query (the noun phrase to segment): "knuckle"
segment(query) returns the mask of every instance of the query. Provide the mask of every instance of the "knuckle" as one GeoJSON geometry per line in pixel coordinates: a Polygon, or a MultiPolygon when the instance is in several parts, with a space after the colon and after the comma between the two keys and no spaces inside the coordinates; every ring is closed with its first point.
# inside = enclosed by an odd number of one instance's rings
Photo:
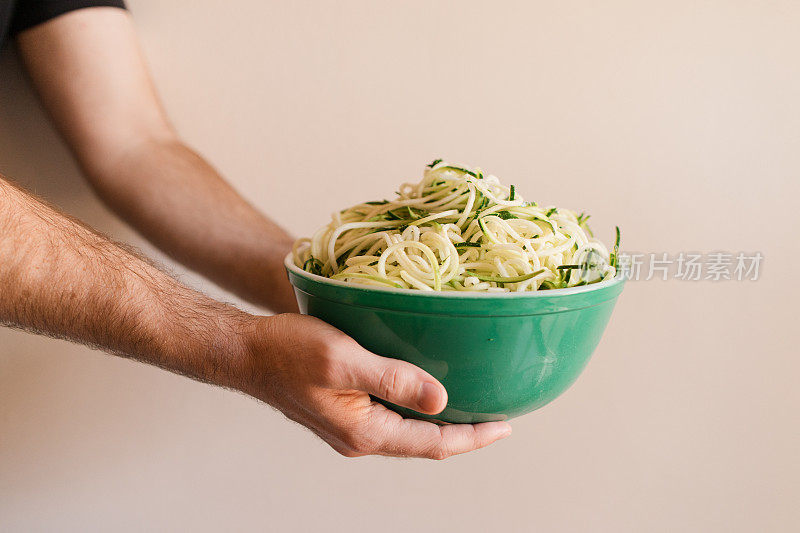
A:
{"type": "Polygon", "coordinates": [[[428,446],[428,458],[439,461],[443,460],[453,455],[452,451],[440,429],[438,437],[428,446]]]}
{"type": "Polygon", "coordinates": [[[345,448],[334,448],[335,451],[340,455],[347,458],[354,458],[363,456],[364,455],[352,450],[345,448]]]}
{"type": "Polygon", "coordinates": [[[374,452],[377,448],[377,444],[376,439],[367,433],[355,431],[357,432],[351,432],[345,435],[342,439],[348,449],[357,454],[368,454],[374,452]]]}
{"type": "Polygon", "coordinates": [[[429,457],[430,458],[437,461],[442,461],[450,456],[449,452],[442,446],[435,446],[431,451],[429,457]]]}
{"type": "Polygon", "coordinates": [[[314,350],[319,358],[323,360],[335,360],[341,351],[340,341],[334,337],[326,336],[321,338],[316,339],[314,350]]]}
{"type": "Polygon", "coordinates": [[[378,392],[380,396],[388,400],[390,396],[394,396],[394,393],[399,390],[402,381],[401,378],[401,373],[396,366],[389,366],[382,371],[378,383],[378,392]]]}
{"type": "Polygon", "coordinates": [[[312,368],[322,383],[328,385],[335,385],[348,378],[348,371],[345,357],[342,356],[348,348],[345,342],[335,337],[327,337],[319,340],[314,350],[316,356],[314,360],[312,368]]]}
{"type": "Polygon", "coordinates": [[[339,383],[341,379],[342,370],[340,365],[336,361],[329,358],[323,358],[322,360],[317,362],[314,369],[318,376],[318,381],[323,385],[334,385],[339,383]]]}

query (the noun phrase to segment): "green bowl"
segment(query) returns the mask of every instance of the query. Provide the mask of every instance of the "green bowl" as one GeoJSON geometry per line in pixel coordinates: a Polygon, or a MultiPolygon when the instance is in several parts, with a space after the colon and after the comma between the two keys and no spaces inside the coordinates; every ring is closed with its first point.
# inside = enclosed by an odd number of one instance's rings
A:
{"type": "Polygon", "coordinates": [[[472,423],[510,419],[542,407],[560,395],[577,379],[599,342],[624,283],[623,277],[581,287],[527,293],[458,293],[370,287],[345,283],[308,273],[294,265],[290,254],[285,262],[290,282],[294,287],[301,312],[319,318],[348,334],[366,349],[381,355],[405,360],[422,368],[439,380],[448,392],[448,405],[439,415],[431,416],[383,402],[387,406],[405,416],[449,423],[472,423]]]}

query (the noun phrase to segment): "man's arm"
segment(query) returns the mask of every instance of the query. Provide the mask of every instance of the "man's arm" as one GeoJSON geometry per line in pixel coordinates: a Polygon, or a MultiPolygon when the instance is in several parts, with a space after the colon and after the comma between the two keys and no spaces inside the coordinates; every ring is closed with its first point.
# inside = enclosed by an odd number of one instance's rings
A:
{"type": "Polygon", "coordinates": [[[75,341],[148,363],[207,382],[240,390],[272,405],[289,417],[309,428],[345,456],[376,454],[441,458],[483,447],[511,432],[506,422],[439,427],[427,422],[406,419],[370,400],[369,393],[404,406],[434,415],[446,405],[446,391],[432,376],[407,362],[381,357],[366,351],[340,331],[314,318],[295,314],[257,317],[213,300],[180,284],[139,256],[70,219],[9,184],[0,175],[0,323],[75,341]]]}
{"type": "Polygon", "coordinates": [[[200,156],[183,144],[168,121],[157,96],[141,54],[129,13],[116,8],[93,8],[74,11],[19,34],[19,50],[45,106],[68,143],[96,192],[116,213],[167,254],[247,300],[280,312],[296,311],[296,303],[281,262],[293,243],[290,235],[251,206],[200,156]]]}
{"type": "Polygon", "coordinates": [[[238,328],[247,315],[233,307],[215,301],[182,285],[140,257],[111,242],[82,224],[61,214],[0,178],[0,323],[101,348],[114,353],[141,360],[202,380],[234,387],[233,379],[244,360],[241,349],[233,344],[239,339],[238,328]]]}

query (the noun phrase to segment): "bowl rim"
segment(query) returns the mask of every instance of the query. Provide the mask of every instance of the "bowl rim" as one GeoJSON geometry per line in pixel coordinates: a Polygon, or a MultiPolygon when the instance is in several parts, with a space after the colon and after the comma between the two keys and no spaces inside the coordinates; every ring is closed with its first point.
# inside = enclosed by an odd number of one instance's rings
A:
{"type": "Polygon", "coordinates": [[[425,291],[414,289],[403,289],[355,284],[320,276],[306,271],[294,264],[293,253],[289,251],[284,260],[284,265],[287,271],[312,282],[369,293],[385,293],[413,297],[452,299],[494,298],[511,299],[527,299],[549,297],[568,296],[601,290],[625,282],[626,278],[621,270],[614,278],[589,285],[541,291],[507,292],[450,291],[425,291]]]}

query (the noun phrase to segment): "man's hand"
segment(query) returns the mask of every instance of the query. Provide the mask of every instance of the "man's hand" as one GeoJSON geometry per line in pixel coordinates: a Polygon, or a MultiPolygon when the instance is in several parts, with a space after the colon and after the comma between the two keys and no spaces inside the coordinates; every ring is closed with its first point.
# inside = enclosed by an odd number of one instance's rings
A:
{"type": "Polygon", "coordinates": [[[444,409],[447,392],[433,377],[409,363],[373,355],[337,329],[313,318],[295,314],[255,317],[187,288],[130,250],[121,247],[0,179],[0,325],[8,325],[80,342],[214,384],[238,389],[270,404],[294,420],[310,428],[340,453],[350,456],[373,454],[441,458],[482,447],[510,433],[510,427],[504,422],[439,427],[431,423],[405,419],[371,400],[369,394],[432,415],[444,409]]]}
{"type": "Polygon", "coordinates": [[[371,400],[369,394],[429,415],[441,412],[447,403],[447,394],[443,386],[426,372],[409,363],[376,355],[364,349],[342,332],[314,318],[293,313],[251,320],[245,329],[244,344],[247,356],[241,359],[249,362],[237,388],[276,407],[289,418],[309,428],[343,456],[352,457],[373,454],[440,459],[486,446],[510,434],[511,426],[504,422],[441,426],[428,422],[403,418],[398,414],[371,400]]]}

